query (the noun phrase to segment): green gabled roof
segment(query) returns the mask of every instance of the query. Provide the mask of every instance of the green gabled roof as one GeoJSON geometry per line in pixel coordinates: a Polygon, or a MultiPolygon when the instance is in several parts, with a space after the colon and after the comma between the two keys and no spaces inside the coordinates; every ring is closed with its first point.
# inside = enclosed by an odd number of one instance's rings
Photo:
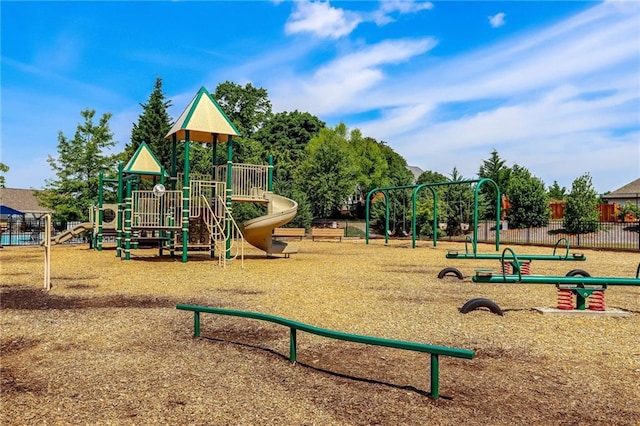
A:
{"type": "Polygon", "coordinates": [[[135,153],[126,165],[123,170],[124,173],[143,175],[161,176],[164,170],[157,158],[146,143],[142,142],[135,153]]]}
{"type": "Polygon", "coordinates": [[[240,136],[239,132],[212,96],[202,87],[183,112],[165,137],[170,138],[175,134],[178,141],[182,141],[187,140],[186,131],[189,131],[189,140],[197,142],[208,143],[214,143],[214,134],[218,135],[217,142],[226,142],[230,136],[240,136]]]}

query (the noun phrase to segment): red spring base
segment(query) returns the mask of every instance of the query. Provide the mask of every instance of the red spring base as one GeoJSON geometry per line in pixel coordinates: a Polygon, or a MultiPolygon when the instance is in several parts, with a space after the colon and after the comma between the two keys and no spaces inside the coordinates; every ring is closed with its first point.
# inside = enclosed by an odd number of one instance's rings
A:
{"type": "Polygon", "coordinates": [[[589,298],[589,304],[588,309],[595,311],[605,311],[605,297],[604,290],[595,290],[589,298]]]}
{"type": "MultiPolygon", "coordinates": [[[[520,264],[520,271],[521,275],[531,275],[531,262],[524,262],[520,264]]],[[[514,273],[513,271],[513,267],[511,263],[505,263],[503,266],[503,273],[506,275],[510,275],[514,273]]]]}
{"type": "Polygon", "coordinates": [[[558,298],[558,303],[557,308],[563,310],[573,310],[573,292],[568,289],[558,289],[557,300],[558,298]]]}

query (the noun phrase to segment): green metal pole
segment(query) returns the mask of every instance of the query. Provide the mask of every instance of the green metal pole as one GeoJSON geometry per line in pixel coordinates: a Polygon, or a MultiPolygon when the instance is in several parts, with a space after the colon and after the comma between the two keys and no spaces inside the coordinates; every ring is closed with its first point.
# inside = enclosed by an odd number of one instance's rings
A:
{"type": "Polygon", "coordinates": [[[116,257],[121,257],[122,247],[122,242],[124,223],[123,211],[124,191],[125,191],[123,179],[123,169],[124,165],[121,161],[118,165],[118,177],[117,200],[118,204],[116,222],[116,257]]]}
{"type": "Polygon", "coordinates": [[[189,130],[185,130],[185,147],[184,160],[183,199],[182,206],[183,210],[182,215],[182,234],[183,238],[182,251],[182,262],[185,263],[188,261],[187,251],[189,236],[189,231],[190,189],[189,172],[190,166],[189,162],[190,140],[190,134],[189,130]]]}
{"type": "Polygon", "coordinates": [[[435,399],[439,398],[439,357],[437,354],[431,354],[431,398],[435,399]]]}
{"type": "MultiPolygon", "coordinates": [[[[213,145],[212,150],[212,166],[211,170],[212,176],[212,182],[217,182],[217,157],[218,133],[212,133],[212,141],[213,145]]],[[[210,237],[210,257],[211,259],[215,258],[215,241],[213,241],[213,234],[210,237]]],[[[211,197],[209,201],[212,208],[217,202],[217,186],[213,186],[216,192],[212,192],[211,197]]],[[[212,222],[211,227],[213,233],[217,233],[217,230],[215,230],[212,222]]]]}
{"type": "Polygon", "coordinates": [[[389,197],[387,193],[388,192],[383,191],[383,192],[385,199],[385,244],[388,244],[389,236],[389,197]]]}
{"type": "Polygon", "coordinates": [[[171,189],[174,190],[176,189],[177,181],[177,135],[175,132],[172,136],[172,143],[171,172],[170,170],[171,178],[171,189]]]}
{"type": "Polygon", "coordinates": [[[103,222],[104,218],[103,203],[103,194],[104,176],[103,172],[100,172],[99,177],[98,199],[97,236],[96,242],[95,246],[98,251],[102,251],[103,239],[103,222]]]}
{"type": "Polygon", "coordinates": [[[216,181],[217,179],[216,173],[217,157],[218,133],[212,133],[212,164],[212,181],[216,181]]]}
{"type": "Polygon", "coordinates": [[[196,311],[194,311],[194,338],[196,338],[200,337],[200,312],[196,311]]]}
{"type": "Polygon", "coordinates": [[[232,206],[232,159],[233,147],[232,136],[229,134],[227,145],[227,174],[226,197],[226,205],[227,209],[226,214],[226,250],[225,257],[228,261],[231,257],[232,229],[232,222],[231,218],[232,206]]]}
{"type": "Polygon", "coordinates": [[[368,246],[369,242],[370,219],[370,200],[371,196],[375,193],[375,190],[371,190],[367,195],[365,202],[365,242],[368,246]]]}
{"type": "Polygon", "coordinates": [[[273,168],[274,170],[273,161],[273,156],[270,154],[268,157],[268,188],[267,188],[269,192],[273,192],[273,168]]]}
{"type": "Polygon", "coordinates": [[[131,231],[132,209],[132,184],[131,180],[127,180],[126,191],[125,211],[124,224],[125,254],[125,260],[130,260],[131,238],[131,231]]]}
{"type": "Polygon", "coordinates": [[[291,326],[290,331],[290,362],[294,364],[297,360],[297,330],[291,326]]]}

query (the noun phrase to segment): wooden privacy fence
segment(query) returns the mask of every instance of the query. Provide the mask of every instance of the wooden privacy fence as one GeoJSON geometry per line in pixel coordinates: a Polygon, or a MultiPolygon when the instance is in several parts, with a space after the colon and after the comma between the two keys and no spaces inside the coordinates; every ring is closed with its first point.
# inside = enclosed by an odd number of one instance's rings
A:
{"type": "MultiPolygon", "coordinates": [[[[619,205],[614,203],[610,204],[603,204],[601,203],[597,205],[599,213],[599,220],[605,222],[613,222],[618,221],[619,205]]],[[[551,219],[564,219],[564,214],[565,206],[566,202],[562,201],[555,201],[548,204],[551,211],[551,219]]]]}
{"type": "Polygon", "coordinates": [[[192,311],[194,314],[194,337],[200,337],[200,313],[207,313],[256,319],[283,325],[290,328],[290,354],[289,359],[291,363],[295,363],[297,358],[296,348],[297,344],[297,330],[333,339],[393,348],[421,352],[429,353],[431,357],[431,384],[430,396],[434,399],[439,398],[439,355],[468,359],[474,359],[475,352],[471,350],[432,345],[414,342],[351,334],[316,327],[280,317],[260,313],[219,308],[184,304],[179,304],[175,306],[179,310],[192,311]]]}

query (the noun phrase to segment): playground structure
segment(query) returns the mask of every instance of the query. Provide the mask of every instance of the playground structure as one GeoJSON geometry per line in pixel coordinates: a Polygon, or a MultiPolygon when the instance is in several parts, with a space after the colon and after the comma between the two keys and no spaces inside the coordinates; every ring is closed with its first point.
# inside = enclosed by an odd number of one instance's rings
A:
{"type": "Polygon", "coordinates": [[[271,255],[297,253],[297,247],[272,239],[272,230],[292,220],[297,212],[297,203],[293,200],[274,194],[272,185],[273,167],[271,156],[268,165],[232,164],[233,138],[240,133],[203,86],[182,113],[164,139],[171,140],[172,148],[171,171],[165,170],[149,147],[143,142],[127,164],[120,164],[117,178],[106,178],[101,175],[98,201],[90,212],[91,221],[83,224],[59,237],[58,242],[84,231],[91,230],[94,249],[102,250],[105,236],[114,236],[116,240],[116,256],[129,261],[132,250],[144,245],[158,247],[161,255],[164,248],[168,248],[172,256],[181,252],[182,262],[188,262],[188,253],[208,253],[223,265],[231,259],[244,257],[244,240],[271,255]],[[190,143],[211,144],[213,151],[211,173],[206,176],[190,173],[190,143]],[[248,221],[244,224],[244,235],[232,215],[234,201],[258,203],[266,206],[267,214],[248,221]],[[104,204],[104,184],[117,184],[117,204],[104,204]],[[216,164],[218,143],[227,143],[227,162],[223,165],[216,164]],[[184,144],[184,166],[182,174],[177,172],[177,146],[179,142],[184,144]],[[153,178],[153,189],[143,189],[142,178],[153,178]]]}
{"type": "MultiPolygon", "coordinates": [[[[497,184],[492,180],[488,178],[482,178],[482,179],[451,181],[432,183],[375,188],[367,193],[365,204],[366,224],[365,235],[366,243],[369,243],[370,206],[373,195],[377,193],[383,193],[385,201],[385,243],[388,243],[389,233],[389,199],[388,195],[389,191],[412,189],[412,202],[411,230],[412,248],[416,248],[417,228],[416,220],[417,212],[417,198],[419,191],[427,187],[431,192],[433,196],[434,211],[433,218],[433,247],[437,246],[438,214],[438,196],[435,187],[468,184],[476,184],[474,189],[473,212],[473,222],[472,227],[473,241],[477,241],[478,223],[478,201],[480,188],[485,184],[493,185],[495,189],[496,199],[496,224],[500,224],[501,204],[501,199],[500,190],[497,184]]],[[[496,228],[496,251],[498,251],[500,242],[499,240],[500,230],[498,225],[496,228]]],[[[474,253],[476,248],[474,244],[474,253]]]]}
{"type": "MultiPolygon", "coordinates": [[[[609,286],[640,286],[640,263],[637,268],[635,278],[613,277],[592,277],[583,270],[572,270],[565,276],[523,275],[522,270],[521,258],[511,248],[505,248],[501,255],[502,273],[496,274],[490,270],[478,269],[472,279],[473,283],[490,284],[528,284],[555,285],[558,293],[558,302],[557,309],[564,311],[584,311],[588,309],[592,311],[605,311],[605,292],[609,286]],[[506,263],[512,264],[513,270],[511,274],[506,274],[506,263]]],[[[472,299],[464,305],[460,312],[466,313],[476,308],[483,307],[489,308],[492,312],[502,314],[496,304],[488,299],[472,299]]]]}

